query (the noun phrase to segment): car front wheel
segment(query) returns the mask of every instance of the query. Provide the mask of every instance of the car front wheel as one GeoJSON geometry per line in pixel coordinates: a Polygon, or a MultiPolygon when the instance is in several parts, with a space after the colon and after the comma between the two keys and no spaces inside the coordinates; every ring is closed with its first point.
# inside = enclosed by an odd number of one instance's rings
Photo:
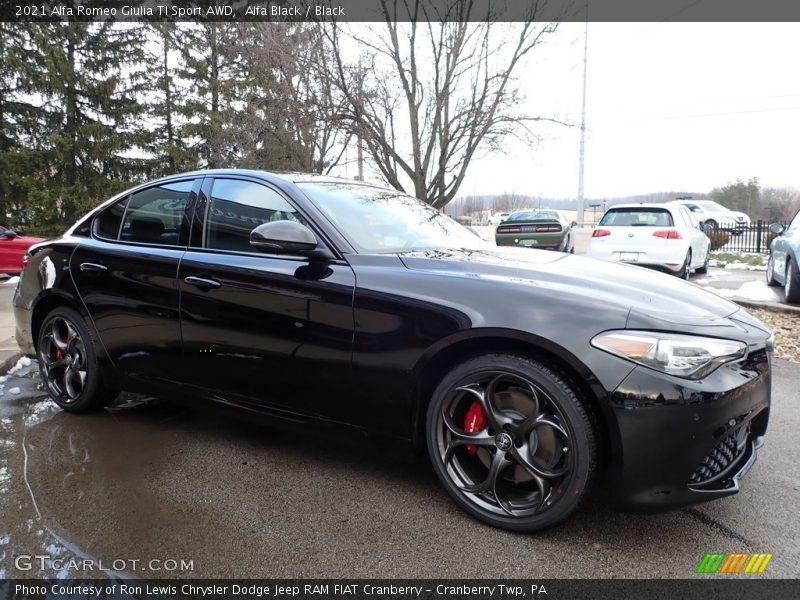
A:
{"type": "Polygon", "coordinates": [[[438,477],[454,501],[470,515],[490,525],[514,531],[534,531],[551,527],[567,519],[578,507],[591,485],[595,474],[598,450],[590,413],[567,377],[546,365],[524,357],[505,354],[488,354],[468,360],[450,371],[434,392],[427,414],[427,440],[430,457],[438,477]]]}
{"type": "Polygon", "coordinates": [[[71,412],[85,412],[102,408],[110,403],[118,393],[104,384],[89,331],[80,315],[70,308],[60,307],[50,312],[45,318],[39,333],[37,346],[40,373],[50,396],[63,410],[71,412]]]}
{"type": "Polygon", "coordinates": [[[796,303],[800,302],[800,276],[791,259],[787,259],[784,288],[786,300],[787,302],[796,303]]]}
{"type": "Polygon", "coordinates": [[[766,272],[766,282],[768,286],[778,286],[781,284],[774,278],[774,260],[772,254],[770,254],[768,260],[766,272]]]}

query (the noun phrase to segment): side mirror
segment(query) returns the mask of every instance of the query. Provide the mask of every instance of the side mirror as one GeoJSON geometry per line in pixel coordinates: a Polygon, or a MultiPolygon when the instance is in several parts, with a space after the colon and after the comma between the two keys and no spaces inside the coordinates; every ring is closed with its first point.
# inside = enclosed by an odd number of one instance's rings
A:
{"type": "Polygon", "coordinates": [[[769,231],[777,235],[781,235],[784,231],[784,226],[779,223],[774,223],[769,226],[769,231]]]}
{"type": "Polygon", "coordinates": [[[276,254],[289,254],[310,255],[316,250],[318,243],[315,235],[309,228],[295,221],[283,220],[261,224],[250,232],[250,245],[261,251],[276,254]]]}
{"type": "Polygon", "coordinates": [[[15,231],[7,229],[3,231],[1,235],[6,238],[13,239],[17,237],[18,235],[15,231]]]}

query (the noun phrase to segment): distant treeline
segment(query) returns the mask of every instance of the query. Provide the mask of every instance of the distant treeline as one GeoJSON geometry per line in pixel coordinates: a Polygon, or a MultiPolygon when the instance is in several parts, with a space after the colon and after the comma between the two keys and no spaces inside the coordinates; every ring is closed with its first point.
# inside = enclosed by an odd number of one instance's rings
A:
{"type": "MultiPolygon", "coordinates": [[[[625,203],[660,203],[682,198],[702,199],[716,201],[730,209],[747,213],[752,220],[785,221],[791,219],[800,209],[800,190],[793,188],[760,187],[755,177],[746,182],[740,180],[705,192],[669,191],[621,197],[589,198],[585,200],[585,213],[590,214],[594,211],[601,213],[604,207],[625,203]]],[[[447,206],[447,213],[453,216],[478,216],[482,211],[501,212],[509,212],[530,208],[550,208],[564,210],[577,210],[577,202],[576,198],[558,198],[520,194],[503,193],[490,195],[471,195],[458,198],[447,206]]]]}

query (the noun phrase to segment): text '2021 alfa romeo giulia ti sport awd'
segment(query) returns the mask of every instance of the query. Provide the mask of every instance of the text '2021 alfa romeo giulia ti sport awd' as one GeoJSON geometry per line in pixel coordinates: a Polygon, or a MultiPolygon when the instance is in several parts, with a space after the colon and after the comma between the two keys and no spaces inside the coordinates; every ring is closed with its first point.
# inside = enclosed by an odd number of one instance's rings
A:
{"type": "Polygon", "coordinates": [[[770,404],[772,335],[768,327],[735,304],[681,280],[641,268],[555,252],[491,246],[445,215],[400,192],[362,183],[309,175],[276,175],[258,171],[214,170],[169,177],[131,189],[94,209],[59,238],[34,245],[14,297],[17,337],[24,351],[37,359],[50,396],[64,410],[78,413],[107,406],[121,389],[175,398],[188,395],[264,413],[272,420],[320,422],[403,440],[427,452],[443,487],[464,511],[497,527],[529,532],[557,524],[573,513],[596,481],[602,480],[624,508],[671,508],[731,495],[753,462],[767,428],[770,404]]]}

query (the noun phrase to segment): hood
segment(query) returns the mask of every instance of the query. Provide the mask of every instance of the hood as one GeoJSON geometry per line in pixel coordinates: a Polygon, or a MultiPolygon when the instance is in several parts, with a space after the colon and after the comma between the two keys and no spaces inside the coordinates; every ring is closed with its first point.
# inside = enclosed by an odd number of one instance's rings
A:
{"type": "Polygon", "coordinates": [[[408,269],[498,281],[498,295],[510,285],[531,287],[555,301],[567,301],[571,295],[592,296],[599,305],[612,305],[630,309],[632,313],[662,319],[674,325],[709,326],[716,320],[722,320],[740,309],[737,305],[700,287],[677,278],[645,268],[578,256],[547,251],[516,248],[492,247],[478,250],[435,250],[400,253],[399,257],[408,269]]]}

